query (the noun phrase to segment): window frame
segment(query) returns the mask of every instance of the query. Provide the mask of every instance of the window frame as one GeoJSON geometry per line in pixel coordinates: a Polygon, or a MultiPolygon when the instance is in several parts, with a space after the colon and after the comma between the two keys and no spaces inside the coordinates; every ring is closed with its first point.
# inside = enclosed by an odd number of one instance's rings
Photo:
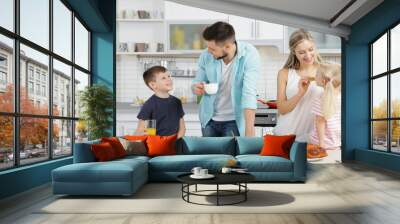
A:
{"type": "MultiPolygon", "coordinates": [[[[12,39],[13,43],[12,66],[11,75],[13,75],[14,87],[14,108],[13,112],[0,112],[0,116],[11,116],[13,119],[13,142],[14,164],[10,167],[0,168],[0,172],[21,167],[45,162],[50,160],[63,158],[73,156],[75,139],[75,124],[80,118],[75,116],[75,108],[72,106],[70,115],[63,116],[61,115],[57,116],[53,115],[53,75],[54,77],[53,59],[65,64],[71,67],[71,86],[72,100],[71,105],[75,104],[75,90],[74,86],[75,74],[76,69],[88,75],[89,79],[88,87],[92,85],[91,60],[91,41],[92,31],[82,19],[65,0],[59,0],[71,13],[70,23],[71,23],[71,53],[71,58],[68,59],[54,52],[53,25],[54,21],[53,12],[53,0],[48,0],[49,6],[49,45],[48,49],[27,39],[20,35],[20,0],[13,0],[14,19],[14,30],[12,31],[0,26],[0,35],[12,39]],[[71,154],[60,156],[53,155],[53,144],[47,144],[48,156],[37,162],[27,163],[21,164],[20,153],[20,118],[43,118],[47,119],[48,125],[48,130],[47,143],[53,143],[53,122],[57,120],[63,120],[70,121],[72,126],[71,141],[71,154]],[[45,95],[48,97],[47,101],[49,110],[46,115],[32,114],[22,114],[20,110],[20,89],[21,85],[20,74],[21,57],[20,46],[22,44],[47,56],[49,60],[47,78],[45,86],[45,95]],[[88,70],[75,63],[75,18],[81,23],[88,32],[88,70]]],[[[42,81],[41,77],[43,70],[40,68],[39,80],[36,79],[37,68],[33,67],[33,79],[31,79],[30,70],[31,66],[27,62],[26,86],[28,92],[28,82],[32,80],[34,87],[34,92],[36,92],[35,85],[39,83],[42,88],[42,81]]],[[[40,90],[38,97],[43,97],[40,90]]]]}
{"type": "Polygon", "coordinates": [[[384,152],[394,154],[400,154],[400,152],[392,152],[392,121],[399,121],[400,117],[393,117],[392,114],[392,97],[391,99],[392,86],[391,84],[392,76],[399,72],[400,72],[400,67],[395,68],[391,68],[392,55],[391,54],[392,50],[391,45],[391,32],[395,27],[400,26],[400,20],[393,24],[368,44],[369,50],[369,97],[370,101],[369,102],[369,133],[369,140],[370,150],[384,152]],[[373,82],[374,80],[385,77],[386,77],[387,95],[387,102],[386,109],[387,111],[386,118],[373,118],[373,82]],[[377,42],[382,36],[387,35],[387,64],[386,71],[382,73],[374,75],[373,72],[373,44],[377,42]],[[386,131],[387,138],[386,139],[386,150],[381,150],[374,148],[373,123],[377,121],[386,121],[387,130],[386,131]]]}

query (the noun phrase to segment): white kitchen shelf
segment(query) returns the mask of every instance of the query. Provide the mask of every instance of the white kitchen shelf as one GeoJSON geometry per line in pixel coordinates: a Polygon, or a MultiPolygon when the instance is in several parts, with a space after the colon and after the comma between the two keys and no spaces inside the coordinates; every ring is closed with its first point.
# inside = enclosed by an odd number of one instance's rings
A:
{"type": "Polygon", "coordinates": [[[117,19],[118,22],[164,22],[164,19],[117,19]]]}
{"type": "Polygon", "coordinates": [[[117,52],[117,55],[124,56],[129,56],[148,57],[180,57],[193,58],[197,58],[200,56],[201,52],[117,52]]]}

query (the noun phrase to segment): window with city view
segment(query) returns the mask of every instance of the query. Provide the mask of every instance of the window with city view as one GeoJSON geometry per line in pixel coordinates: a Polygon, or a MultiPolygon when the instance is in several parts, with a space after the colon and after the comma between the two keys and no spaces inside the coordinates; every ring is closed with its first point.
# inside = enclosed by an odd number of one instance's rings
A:
{"type": "Polygon", "coordinates": [[[90,33],[87,28],[63,0],[18,0],[19,4],[16,4],[17,0],[0,0],[0,7],[0,165],[0,170],[8,169],[24,165],[72,155],[74,142],[87,139],[85,123],[79,121],[79,101],[80,91],[90,84],[90,33]],[[13,18],[19,14],[20,18],[13,18]],[[14,24],[18,19],[20,23],[14,24]]]}
{"type": "Polygon", "coordinates": [[[372,43],[370,47],[371,55],[371,118],[371,144],[373,149],[378,150],[396,153],[400,153],[400,93],[398,89],[400,85],[400,25],[397,25],[389,30],[372,43]]]}

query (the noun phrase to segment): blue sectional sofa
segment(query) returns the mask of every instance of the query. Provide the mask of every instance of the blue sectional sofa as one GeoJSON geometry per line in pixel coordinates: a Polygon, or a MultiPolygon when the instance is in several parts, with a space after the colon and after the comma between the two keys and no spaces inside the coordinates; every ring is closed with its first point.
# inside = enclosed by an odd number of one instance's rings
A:
{"type": "Polygon", "coordinates": [[[147,182],[175,181],[178,175],[189,172],[194,167],[199,166],[208,169],[212,172],[218,172],[226,164],[228,160],[235,159],[242,168],[247,168],[250,173],[254,175],[259,182],[304,182],[306,178],[306,144],[296,142],[291,146],[290,159],[273,156],[258,156],[263,145],[263,138],[258,137],[185,137],[177,142],[177,155],[151,157],[141,156],[128,156],[121,159],[105,162],[96,162],[89,145],[100,142],[94,141],[75,144],[74,163],[56,169],[52,171],[53,194],[84,195],[132,195],[143,185],[147,182]]]}

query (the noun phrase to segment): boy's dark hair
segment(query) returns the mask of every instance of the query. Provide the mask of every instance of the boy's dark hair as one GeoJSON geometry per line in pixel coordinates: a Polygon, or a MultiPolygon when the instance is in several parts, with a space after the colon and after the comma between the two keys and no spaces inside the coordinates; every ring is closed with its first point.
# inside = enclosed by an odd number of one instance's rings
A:
{"type": "Polygon", "coordinates": [[[143,78],[146,85],[151,89],[151,86],[150,88],[149,84],[151,81],[155,81],[156,75],[156,74],[160,73],[164,73],[168,70],[165,67],[161,66],[154,66],[146,70],[143,74],[143,78]]]}
{"type": "Polygon", "coordinates": [[[215,23],[210,26],[207,27],[203,32],[203,38],[207,41],[214,41],[219,44],[224,42],[230,39],[233,43],[235,40],[235,32],[233,26],[228,23],[219,21],[215,23]]]}

